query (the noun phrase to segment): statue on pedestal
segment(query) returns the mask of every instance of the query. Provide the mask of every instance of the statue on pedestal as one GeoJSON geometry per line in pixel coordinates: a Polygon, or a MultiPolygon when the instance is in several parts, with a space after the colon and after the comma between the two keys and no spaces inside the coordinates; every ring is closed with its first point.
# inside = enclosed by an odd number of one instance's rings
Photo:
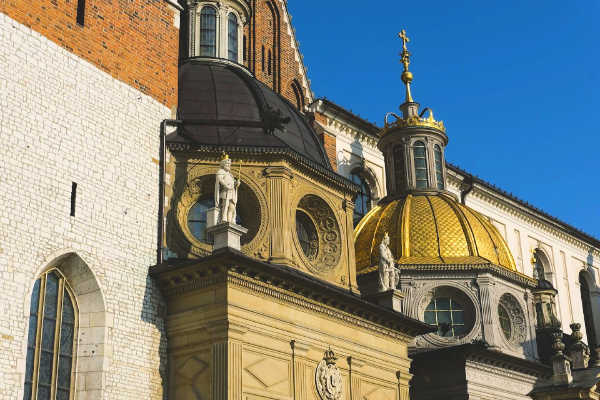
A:
{"type": "Polygon", "coordinates": [[[232,224],[236,224],[236,210],[238,195],[238,189],[240,185],[240,179],[235,179],[231,172],[231,160],[227,154],[223,154],[220,164],[220,168],[216,174],[215,189],[214,195],[215,197],[215,206],[219,211],[217,223],[228,222],[232,224]]]}
{"type": "Polygon", "coordinates": [[[380,287],[381,291],[396,290],[400,277],[399,272],[395,266],[395,259],[389,247],[390,241],[388,233],[386,232],[380,244],[379,249],[380,254],[378,267],[380,280],[380,287]]]}

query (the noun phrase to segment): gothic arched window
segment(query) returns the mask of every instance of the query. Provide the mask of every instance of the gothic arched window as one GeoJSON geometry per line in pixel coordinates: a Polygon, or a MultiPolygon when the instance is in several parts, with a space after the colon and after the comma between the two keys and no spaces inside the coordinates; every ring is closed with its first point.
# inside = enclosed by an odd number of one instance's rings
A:
{"type": "Polygon", "coordinates": [[[426,149],[425,144],[421,141],[417,141],[414,145],[414,162],[415,166],[416,188],[419,189],[423,189],[427,188],[428,184],[428,171],[427,164],[426,149]]]}
{"type": "Polygon", "coordinates": [[[588,346],[592,349],[596,349],[596,334],[595,330],[592,309],[591,296],[589,285],[585,275],[588,273],[582,270],[579,275],[580,291],[585,325],[587,338],[588,342],[588,346]]]}
{"type": "Polygon", "coordinates": [[[238,23],[236,15],[234,13],[230,13],[228,19],[228,57],[230,61],[238,62],[238,23]]]}
{"type": "Polygon", "coordinates": [[[200,56],[216,57],[216,49],[217,17],[215,7],[207,6],[202,8],[200,16],[200,56]]]}
{"type": "Polygon", "coordinates": [[[350,177],[353,183],[357,184],[360,188],[359,192],[356,197],[355,202],[353,217],[354,226],[356,226],[359,222],[367,213],[371,207],[371,192],[369,187],[365,179],[357,172],[353,172],[350,177]]]}
{"type": "Polygon", "coordinates": [[[75,339],[77,335],[77,319],[75,299],[64,277],[56,270],[51,270],[46,273],[36,280],[31,297],[25,378],[24,399],[71,399],[74,392],[75,339]]]}
{"type": "Polygon", "coordinates": [[[436,174],[437,188],[440,189],[444,189],[443,169],[442,160],[442,153],[441,148],[440,146],[436,144],[434,148],[435,170],[436,174]]]}

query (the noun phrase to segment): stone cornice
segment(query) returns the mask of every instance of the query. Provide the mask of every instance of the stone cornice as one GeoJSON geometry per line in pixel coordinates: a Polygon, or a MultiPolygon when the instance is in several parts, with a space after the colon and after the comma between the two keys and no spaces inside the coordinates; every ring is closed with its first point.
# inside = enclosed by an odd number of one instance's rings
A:
{"type": "Polygon", "coordinates": [[[518,357],[498,351],[488,349],[484,344],[478,343],[469,343],[461,345],[440,349],[415,353],[410,356],[415,360],[426,360],[431,358],[448,357],[459,357],[466,361],[472,361],[488,365],[491,371],[497,369],[510,370],[519,373],[542,378],[548,378],[552,375],[552,371],[550,367],[539,362],[518,357]]]}
{"type": "MultiPolygon", "coordinates": [[[[469,272],[474,273],[489,272],[496,276],[524,287],[533,288],[537,287],[537,280],[526,275],[506,269],[491,263],[484,264],[407,264],[397,265],[402,273],[408,273],[415,272],[432,274],[436,275],[443,275],[445,277],[451,277],[456,273],[462,273],[469,272]]],[[[364,276],[377,273],[377,271],[371,271],[365,274],[359,275],[358,279],[365,279],[364,276]]]]}
{"type": "Polygon", "coordinates": [[[375,148],[379,138],[380,128],[368,121],[356,115],[342,107],[324,98],[315,100],[308,108],[312,111],[321,113],[327,117],[327,125],[333,127],[358,139],[364,140],[375,148]]]}
{"type": "MultiPolygon", "coordinates": [[[[506,196],[501,192],[490,186],[480,182],[474,182],[470,195],[490,204],[507,213],[518,218],[527,223],[556,237],[569,243],[570,244],[587,252],[593,249],[594,255],[600,257],[600,241],[580,232],[571,226],[556,219],[532,207],[528,207],[525,203],[506,196]],[[568,232],[574,232],[578,235],[574,235],[568,232]],[[583,234],[587,238],[582,238],[583,234]]],[[[456,185],[459,185],[465,175],[457,169],[450,167],[448,169],[448,177],[456,181],[456,185]]]]}
{"type": "Polygon", "coordinates": [[[151,268],[150,273],[157,280],[164,295],[168,298],[223,283],[240,287],[263,296],[267,296],[288,304],[315,312],[383,335],[396,337],[402,340],[409,341],[413,337],[434,331],[429,325],[364,300],[360,296],[345,289],[333,285],[293,268],[280,265],[264,263],[246,256],[239,252],[228,249],[222,249],[215,254],[198,260],[186,260],[173,264],[165,263],[151,268]]]}
{"type": "Polygon", "coordinates": [[[321,182],[337,190],[341,190],[347,194],[354,196],[359,190],[359,186],[348,179],[310,160],[296,152],[286,147],[277,147],[223,146],[203,145],[179,142],[168,142],[167,147],[172,152],[188,152],[195,157],[200,153],[210,153],[214,155],[219,155],[223,152],[227,153],[231,156],[259,156],[264,161],[282,159],[292,162],[294,166],[321,182]]]}

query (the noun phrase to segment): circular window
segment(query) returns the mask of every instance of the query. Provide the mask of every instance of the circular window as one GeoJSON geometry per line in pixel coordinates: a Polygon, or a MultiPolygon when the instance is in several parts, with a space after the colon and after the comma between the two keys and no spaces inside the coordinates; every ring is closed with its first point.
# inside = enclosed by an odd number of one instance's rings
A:
{"type": "Polygon", "coordinates": [[[499,325],[507,342],[511,345],[516,346],[525,341],[526,335],[525,316],[517,299],[512,294],[505,293],[500,298],[498,305],[498,315],[499,325]]]}
{"type": "Polygon", "coordinates": [[[437,335],[444,337],[455,337],[464,335],[466,332],[464,314],[465,312],[463,304],[451,298],[445,297],[439,297],[431,300],[425,311],[424,320],[427,323],[438,326],[437,335]]]}
{"type": "MultiPolygon", "coordinates": [[[[211,197],[202,199],[195,203],[188,213],[188,227],[193,236],[200,241],[204,243],[211,243],[208,238],[206,233],[207,223],[207,211],[212,208],[214,208],[214,199],[211,197]]],[[[236,224],[243,225],[242,219],[238,213],[236,216],[236,224]]]]}
{"type": "Polygon", "coordinates": [[[296,232],[302,249],[304,253],[309,260],[314,260],[318,252],[319,242],[316,228],[308,215],[301,211],[296,211],[296,232]]]}
{"type": "Polygon", "coordinates": [[[470,333],[475,323],[476,313],[473,303],[465,293],[456,288],[447,286],[433,288],[429,293],[422,301],[423,307],[423,321],[437,327],[436,336],[442,338],[455,339],[464,337],[470,333]]]}
{"type": "Polygon", "coordinates": [[[296,212],[296,234],[298,249],[302,256],[305,256],[309,263],[309,267],[313,269],[318,273],[326,273],[330,271],[338,265],[341,255],[342,244],[339,225],[333,211],[324,200],[314,195],[307,195],[300,200],[296,212]]]}
{"type": "MultiPolygon", "coordinates": [[[[178,198],[175,215],[171,214],[175,219],[183,237],[176,235],[171,235],[168,239],[168,245],[175,253],[182,254],[192,253],[201,256],[210,254],[212,243],[206,235],[207,221],[207,211],[214,207],[214,197],[215,177],[214,173],[196,177],[183,187],[178,198]]],[[[255,239],[261,227],[261,204],[255,191],[243,181],[238,190],[238,198],[236,223],[248,229],[248,233],[241,237],[241,245],[245,246],[255,239]]]]}
{"type": "Polygon", "coordinates": [[[499,304],[498,307],[498,313],[500,324],[500,326],[507,340],[510,340],[512,333],[512,329],[511,324],[510,317],[507,310],[506,309],[503,305],[499,304]]]}

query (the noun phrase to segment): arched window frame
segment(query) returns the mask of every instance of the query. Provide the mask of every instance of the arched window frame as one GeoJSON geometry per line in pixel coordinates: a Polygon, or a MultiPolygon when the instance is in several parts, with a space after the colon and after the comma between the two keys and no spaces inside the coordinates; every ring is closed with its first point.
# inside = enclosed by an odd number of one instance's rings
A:
{"type": "Polygon", "coordinates": [[[552,265],[549,257],[547,253],[542,248],[538,247],[533,250],[533,258],[532,262],[533,266],[533,277],[537,279],[544,279],[548,281],[553,285],[557,285],[554,281],[554,273],[552,265]],[[541,270],[542,276],[539,276],[541,270]]]}
{"type": "Polygon", "coordinates": [[[197,55],[207,57],[218,57],[220,52],[220,45],[219,47],[220,39],[220,14],[217,8],[212,5],[207,4],[203,4],[198,7],[198,16],[196,40],[198,44],[197,55]],[[214,54],[203,54],[203,48],[202,33],[204,28],[203,13],[209,9],[213,11],[215,20],[214,27],[214,54]]]}
{"type": "Polygon", "coordinates": [[[414,184],[416,189],[425,189],[429,187],[429,167],[428,163],[429,161],[426,141],[422,139],[418,139],[413,142],[412,146],[414,173],[414,184]],[[422,156],[420,155],[418,149],[422,148],[423,152],[422,156]],[[423,159],[423,163],[419,162],[420,159],[423,159]],[[424,174],[419,173],[419,171],[424,171],[424,174]],[[420,163],[423,166],[419,166],[420,163]]]}
{"type": "Polygon", "coordinates": [[[365,168],[354,168],[350,174],[350,180],[354,183],[360,186],[361,189],[354,200],[355,204],[353,212],[353,218],[354,226],[356,226],[359,222],[370,210],[373,204],[373,191],[366,172],[365,168]],[[361,210],[357,211],[357,207],[361,207],[361,210]]]}
{"type": "Polygon", "coordinates": [[[597,337],[597,333],[595,321],[599,316],[594,314],[592,291],[593,285],[593,279],[590,274],[586,269],[582,269],[579,273],[578,277],[580,288],[580,292],[584,322],[588,346],[592,349],[596,348],[598,346],[597,337]]]}
{"type": "Polygon", "coordinates": [[[230,11],[227,17],[227,44],[228,56],[227,58],[231,61],[238,63],[240,62],[240,53],[239,48],[240,40],[240,26],[239,22],[240,20],[236,13],[230,11]],[[234,29],[232,31],[232,25],[234,29]]]}
{"type": "Polygon", "coordinates": [[[296,99],[296,103],[298,110],[303,111],[305,106],[305,101],[303,92],[301,87],[299,83],[296,79],[294,79],[291,84],[294,95],[296,99]]]}
{"type": "MultiPolygon", "coordinates": [[[[39,398],[38,394],[40,387],[40,366],[45,362],[51,362],[50,382],[42,385],[49,391],[50,398],[57,398],[57,391],[68,389],[69,399],[74,399],[75,393],[75,380],[77,356],[77,341],[79,326],[79,310],[74,292],[65,276],[55,267],[43,273],[36,281],[30,299],[30,312],[28,332],[26,366],[24,388],[24,400],[39,398]],[[53,324],[47,332],[46,320],[52,320],[51,315],[47,313],[47,283],[49,275],[55,275],[57,279],[57,293],[53,324]],[[68,387],[60,385],[59,379],[64,371],[60,362],[65,359],[70,359],[69,366],[70,370],[68,374],[69,380],[68,387]],[[63,339],[65,324],[72,325],[71,351],[67,353],[62,352],[66,343],[63,339]],[[48,349],[44,350],[44,340],[49,337],[46,332],[52,333],[52,360],[42,360],[42,353],[48,353],[48,349]],[[65,312],[65,296],[68,296],[73,312],[73,320],[70,324],[64,322],[65,312]]],[[[62,378],[67,379],[63,374],[62,378]]]]}
{"type": "Polygon", "coordinates": [[[445,189],[444,172],[444,167],[443,169],[444,163],[442,147],[438,144],[434,144],[434,162],[436,181],[437,188],[441,190],[445,189]]]}

